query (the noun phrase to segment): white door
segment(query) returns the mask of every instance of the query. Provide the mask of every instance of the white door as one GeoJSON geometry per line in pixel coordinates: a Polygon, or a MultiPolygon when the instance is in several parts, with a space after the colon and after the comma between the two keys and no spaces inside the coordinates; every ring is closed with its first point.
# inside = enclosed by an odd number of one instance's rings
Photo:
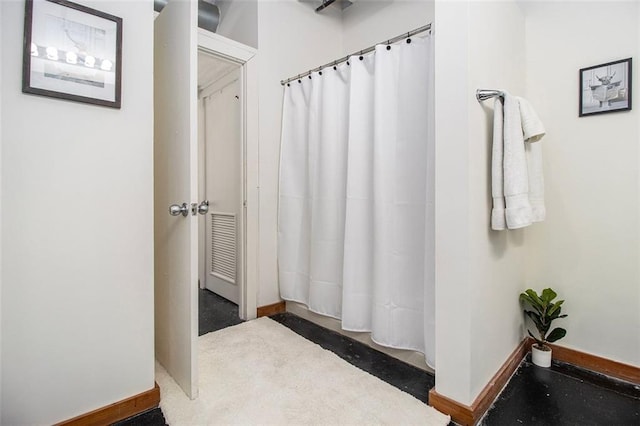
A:
{"type": "Polygon", "coordinates": [[[240,267],[242,251],[241,246],[243,209],[242,202],[242,143],[241,139],[239,70],[237,76],[233,81],[204,98],[205,166],[205,177],[206,197],[210,203],[206,221],[206,260],[205,264],[206,272],[205,287],[215,293],[237,304],[239,300],[239,290],[242,280],[240,267]]]}
{"type": "Polygon", "coordinates": [[[197,398],[197,358],[196,343],[198,327],[197,320],[197,218],[191,215],[191,203],[196,201],[197,187],[197,1],[169,1],[155,21],[154,58],[154,111],[154,170],[155,292],[155,342],[156,358],[190,398],[197,398]],[[184,203],[186,208],[186,215],[171,216],[169,212],[170,205],[175,204],[179,206],[184,203]]]}

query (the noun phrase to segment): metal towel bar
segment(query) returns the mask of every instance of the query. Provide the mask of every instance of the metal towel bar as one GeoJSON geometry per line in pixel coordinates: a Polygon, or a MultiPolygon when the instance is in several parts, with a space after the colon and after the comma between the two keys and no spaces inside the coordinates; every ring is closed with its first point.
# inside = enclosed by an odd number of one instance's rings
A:
{"type": "Polygon", "coordinates": [[[476,97],[479,102],[482,102],[488,99],[496,97],[504,97],[504,91],[485,89],[477,89],[476,93],[476,97]]]}

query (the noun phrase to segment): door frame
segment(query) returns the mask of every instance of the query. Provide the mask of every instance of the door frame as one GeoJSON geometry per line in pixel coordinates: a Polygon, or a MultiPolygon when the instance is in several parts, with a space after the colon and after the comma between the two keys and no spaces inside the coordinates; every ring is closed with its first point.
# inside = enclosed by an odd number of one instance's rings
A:
{"type": "Polygon", "coordinates": [[[258,99],[257,50],[253,48],[206,30],[198,28],[198,50],[204,53],[240,64],[240,93],[241,109],[240,116],[241,126],[242,162],[242,192],[243,206],[241,255],[239,265],[241,280],[239,284],[239,315],[242,320],[249,320],[257,317],[257,308],[259,214],[258,155],[258,99]]]}

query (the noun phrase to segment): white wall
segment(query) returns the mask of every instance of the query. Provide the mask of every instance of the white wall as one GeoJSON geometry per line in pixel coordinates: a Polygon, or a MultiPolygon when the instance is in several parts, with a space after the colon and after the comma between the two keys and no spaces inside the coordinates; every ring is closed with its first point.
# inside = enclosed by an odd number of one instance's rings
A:
{"type": "Polygon", "coordinates": [[[527,280],[530,287],[552,286],[566,302],[562,309],[570,316],[559,322],[568,330],[567,336],[558,344],[631,364],[640,365],[640,213],[639,209],[640,117],[638,110],[640,73],[640,4],[636,2],[528,2],[526,31],[527,45],[527,95],[538,111],[547,131],[543,144],[547,220],[532,229],[528,243],[530,258],[527,280]],[[629,57],[633,57],[634,106],[632,111],[578,118],[578,69],[629,57]],[[608,16],[592,24],[594,16],[608,16]]]}
{"type": "Polygon", "coordinates": [[[257,0],[218,0],[215,2],[218,6],[220,11],[220,20],[216,33],[254,48],[258,48],[258,4],[257,0]]]}
{"type": "Polygon", "coordinates": [[[349,54],[368,47],[433,22],[434,10],[434,0],[378,0],[374,1],[358,0],[343,11],[343,55],[349,54]]]}
{"type": "Polygon", "coordinates": [[[260,44],[259,53],[259,124],[260,150],[259,154],[260,210],[259,283],[258,306],[263,306],[280,301],[277,272],[277,231],[278,175],[280,144],[282,98],[283,89],[279,81],[340,57],[342,50],[341,16],[339,8],[331,7],[326,9],[320,14],[316,14],[311,4],[301,3],[296,0],[283,0],[279,1],[262,1],[258,3],[259,33],[260,44]]]}
{"type": "Polygon", "coordinates": [[[490,165],[492,144],[493,100],[480,104],[475,98],[475,89],[480,88],[504,88],[522,96],[525,91],[525,51],[524,14],[515,1],[470,2],[469,90],[467,94],[469,104],[469,143],[470,203],[469,207],[470,239],[472,253],[470,282],[471,288],[471,395],[477,395],[493,376],[523,338],[521,333],[522,313],[518,299],[525,282],[525,268],[527,256],[528,232],[538,226],[512,231],[490,231],[491,194],[490,165]],[[486,25],[493,21],[501,25],[486,25]]]}
{"type": "Polygon", "coordinates": [[[468,38],[469,4],[460,2],[450,3],[435,1],[435,102],[436,186],[435,230],[436,268],[436,361],[437,365],[436,390],[441,394],[466,404],[470,399],[469,381],[470,375],[470,323],[469,276],[468,261],[470,257],[468,240],[469,174],[468,131],[465,125],[469,120],[469,86],[467,81],[468,59],[465,55],[448,55],[449,49],[454,48],[461,52],[468,52],[468,38]],[[455,117],[461,125],[451,126],[451,117],[455,117]],[[441,188],[447,188],[452,194],[444,193],[441,188]],[[446,329],[439,325],[449,323],[446,329]]]}
{"type": "Polygon", "coordinates": [[[21,94],[22,50],[24,2],[2,1],[2,58],[1,71],[2,147],[1,188],[2,210],[2,409],[1,424],[49,424],[64,420],[153,388],[154,383],[153,312],[153,209],[152,119],[153,115],[152,70],[153,16],[152,1],[80,1],[81,3],[124,18],[122,110],[21,94]]]}
{"type": "Polygon", "coordinates": [[[517,298],[525,282],[525,231],[490,231],[491,198],[490,165],[492,115],[492,101],[480,105],[475,98],[476,88],[507,88],[513,92],[522,94],[525,88],[524,57],[524,20],[522,12],[514,1],[479,2],[469,1],[437,1],[435,6],[436,80],[436,358],[437,365],[436,392],[469,405],[522,339],[521,331],[522,317],[517,298]],[[487,22],[500,22],[500,25],[487,25],[487,22]]]}
{"type": "MultiPolygon", "coordinates": [[[[1,65],[0,67],[0,422],[2,418],[2,407],[3,403],[2,394],[2,275],[3,277],[2,270],[2,222],[1,218],[2,214],[2,175],[1,171],[2,157],[2,102],[3,96],[2,83],[3,70],[1,65]]],[[[4,57],[3,56],[2,30],[0,30],[0,58],[4,57]]],[[[0,22],[3,22],[2,17],[3,7],[0,5],[0,22]]]]}
{"type": "MultiPolygon", "coordinates": [[[[640,223],[640,137],[638,111],[578,118],[578,68],[640,54],[640,5],[635,2],[437,2],[435,11],[436,31],[436,231],[437,362],[436,391],[460,402],[470,405],[524,335],[518,293],[528,287],[553,286],[566,301],[565,308],[569,316],[564,322],[569,334],[560,344],[635,365],[640,364],[640,223]],[[548,132],[543,140],[546,184],[547,220],[520,231],[490,232],[490,151],[492,100],[479,105],[473,96],[476,88],[502,88],[528,97],[536,108],[548,132]],[[604,12],[616,18],[592,30],[584,24],[604,12]]],[[[637,86],[633,96],[638,99],[637,86]]]]}

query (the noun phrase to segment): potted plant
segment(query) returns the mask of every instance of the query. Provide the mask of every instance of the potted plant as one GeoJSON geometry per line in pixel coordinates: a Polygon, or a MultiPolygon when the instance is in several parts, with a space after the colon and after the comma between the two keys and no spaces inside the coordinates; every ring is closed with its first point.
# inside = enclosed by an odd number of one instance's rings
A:
{"type": "Polygon", "coordinates": [[[528,289],[523,293],[520,294],[520,301],[532,308],[532,310],[524,309],[524,313],[532,320],[535,325],[538,332],[538,338],[528,329],[528,334],[536,341],[532,346],[532,360],[534,364],[543,367],[549,367],[551,364],[551,348],[546,344],[554,342],[562,338],[566,335],[566,330],[560,327],[554,328],[550,333],[551,324],[555,319],[567,317],[567,314],[561,314],[561,306],[565,300],[553,301],[558,294],[550,288],[546,288],[539,296],[533,289],[528,289]]]}

